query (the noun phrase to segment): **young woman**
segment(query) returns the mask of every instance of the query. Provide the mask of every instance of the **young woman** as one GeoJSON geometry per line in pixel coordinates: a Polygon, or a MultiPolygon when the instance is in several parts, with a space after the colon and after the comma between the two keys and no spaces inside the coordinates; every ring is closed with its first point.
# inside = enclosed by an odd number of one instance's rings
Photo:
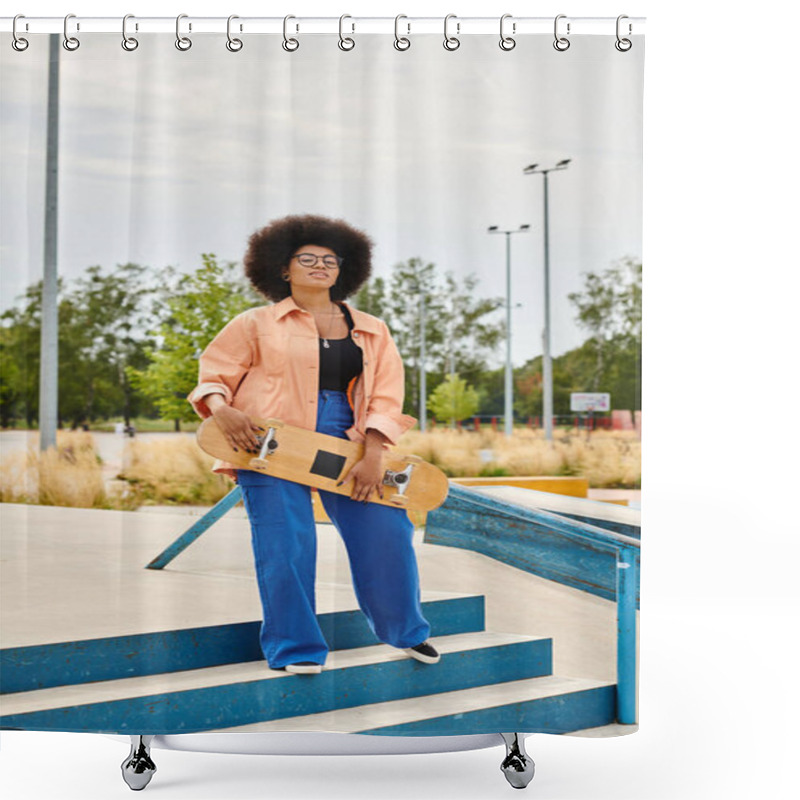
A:
{"type": "MultiPolygon", "coordinates": [[[[405,370],[386,323],[343,302],[370,277],[372,243],[365,234],[342,221],[307,215],[277,219],[251,236],[244,261],[246,274],[255,287],[274,303],[245,311],[229,322],[201,354],[198,385],[187,398],[201,417],[213,415],[233,447],[257,453],[256,429],[248,417],[273,417],[297,426],[364,443],[364,456],[342,480],[353,484],[350,497],[319,491],[323,505],[345,543],[358,602],[377,638],[424,663],[437,663],[440,655],[427,640],[431,628],[421,612],[418,569],[412,543],[413,526],[404,510],[368,502],[382,491],[381,455],[386,443],[395,443],[416,420],[402,413],[405,370]]],[[[263,611],[261,646],[270,667],[297,673],[320,673],[329,649],[317,621],[315,604],[316,532],[309,487],[217,461],[213,470],[233,475],[241,487],[250,523],[257,578],[263,611]]]]}

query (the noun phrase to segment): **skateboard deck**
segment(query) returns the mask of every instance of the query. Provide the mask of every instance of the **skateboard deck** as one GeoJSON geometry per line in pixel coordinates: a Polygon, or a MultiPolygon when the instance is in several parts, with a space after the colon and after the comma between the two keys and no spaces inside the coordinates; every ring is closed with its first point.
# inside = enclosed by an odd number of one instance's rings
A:
{"type": "MultiPolygon", "coordinates": [[[[264,433],[256,435],[261,445],[258,455],[233,449],[213,418],[209,416],[200,426],[197,432],[198,446],[207,453],[243,469],[256,471],[346,496],[352,495],[353,485],[351,481],[341,486],[336,485],[363,456],[363,444],[286,424],[276,419],[251,419],[264,433]]],[[[383,454],[383,500],[373,491],[370,502],[417,511],[429,511],[438,507],[445,501],[449,486],[447,477],[440,469],[416,456],[405,456],[386,450],[383,454]]]]}

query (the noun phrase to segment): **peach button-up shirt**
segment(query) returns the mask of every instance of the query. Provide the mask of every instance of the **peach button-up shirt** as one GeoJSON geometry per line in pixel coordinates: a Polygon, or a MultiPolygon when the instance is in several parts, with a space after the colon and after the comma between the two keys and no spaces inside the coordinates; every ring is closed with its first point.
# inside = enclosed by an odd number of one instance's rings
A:
{"type": "MultiPolygon", "coordinates": [[[[319,385],[319,338],[313,315],[298,306],[291,296],[277,303],[250,309],[233,318],[217,335],[199,357],[199,383],[186,398],[202,418],[212,415],[203,398],[212,393],[221,393],[228,404],[252,417],[272,417],[302,428],[315,431],[319,385]]],[[[368,428],[379,430],[393,444],[416,422],[416,418],[402,413],[404,393],[404,367],[398,350],[384,321],[348,305],[354,324],[351,338],[363,351],[363,373],[351,383],[348,395],[354,415],[354,425],[345,432],[350,440],[363,442],[368,428]]],[[[235,477],[235,465],[217,459],[212,470],[235,477]]]]}

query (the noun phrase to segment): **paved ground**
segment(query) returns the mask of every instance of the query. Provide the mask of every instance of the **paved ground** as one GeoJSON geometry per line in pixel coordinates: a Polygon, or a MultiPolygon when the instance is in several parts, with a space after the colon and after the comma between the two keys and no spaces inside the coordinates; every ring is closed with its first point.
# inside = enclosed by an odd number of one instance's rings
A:
{"type": "MultiPolygon", "coordinates": [[[[0,527],[2,547],[0,610],[0,647],[11,647],[254,620],[261,616],[249,538],[249,524],[243,509],[236,507],[163,570],[148,570],[143,567],[190,526],[202,509],[149,509],[146,513],[0,504],[0,527]]],[[[616,669],[615,604],[537,577],[475,553],[423,543],[421,529],[415,537],[424,601],[455,594],[484,594],[487,630],[552,637],[554,641],[554,673],[563,677],[580,677],[614,681],[616,669]]],[[[357,608],[345,548],[331,524],[318,524],[319,553],[317,579],[319,612],[357,608]]],[[[605,737],[634,731],[634,726],[608,726],[586,734],[605,737]]]]}
{"type": "MultiPolygon", "coordinates": [[[[148,570],[143,567],[187,528],[195,517],[181,513],[140,513],[2,504],[0,510],[2,537],[2,601],[0,609],[1,645],[6,647],[260,619],[260,610],[249,542],[249,526],[242,509],[234,509],[163,570],[148,570]]],[[[560,675],[613,680],[615,673],[615,604],[545,580],[472,552],[422,543],[421,529],[416,542],[424,599],[443,593],[480,593],[486,596],[487,628],[497,631],[555,637],[555,668],[560,675]]],[[[346,552],[332,525],[319,524],[319,612],[355,607],[346,552]]]]}

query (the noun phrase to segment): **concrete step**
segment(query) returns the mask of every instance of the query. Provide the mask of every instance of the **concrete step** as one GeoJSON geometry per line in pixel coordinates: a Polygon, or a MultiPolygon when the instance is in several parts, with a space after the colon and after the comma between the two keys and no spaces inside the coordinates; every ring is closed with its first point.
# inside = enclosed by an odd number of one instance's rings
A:
{"type": "Polygon", "coordinates": [[[426,665],[408,657],[403,651],[382,645],[330,652],[324,671],[318,675],[300,675],[270,670],[263,660],[214,667],[23,692],[2,696],[0,727],[58,731],[168,733],[203,731],[354,707],[367,703],[383,702],[429,695],[552,674],[552,640],[483,631],[434,638],[442,659],[438,665],[426,665]]]}
{"type": "Polygon", "coordinates": [[[231,733],[317,731],[382,735],[450,735],[462,733],[491,733],[500,730],[535,731],[559,734],[612,723],[615,716],[615,687],[613,683],[552,676],[546,676],[441,693],[426,698],[424,704],[417,698],[370,704],[347,709],[343,709],[222,729],[214,732],[231,733]]]}
{"type": "MultiPolygon", "coordinates": [[[[0,695],[55,687],[188,670],[259,660],[263,658],[259,644],[260,620],[232,624],[180,629],[67,642],[0,649],[0,695]]],[[[434,637],[484,630],[485,625],[484,597],[478,595],[446,595],[441,593],[442,598],[422,603],[423,614],[431,625],[434,637]]],[[[378,643],[362,612],[357,609],[318,614],[320,626],[331,650],[341,650],[364,647],[378,643]]]]}

